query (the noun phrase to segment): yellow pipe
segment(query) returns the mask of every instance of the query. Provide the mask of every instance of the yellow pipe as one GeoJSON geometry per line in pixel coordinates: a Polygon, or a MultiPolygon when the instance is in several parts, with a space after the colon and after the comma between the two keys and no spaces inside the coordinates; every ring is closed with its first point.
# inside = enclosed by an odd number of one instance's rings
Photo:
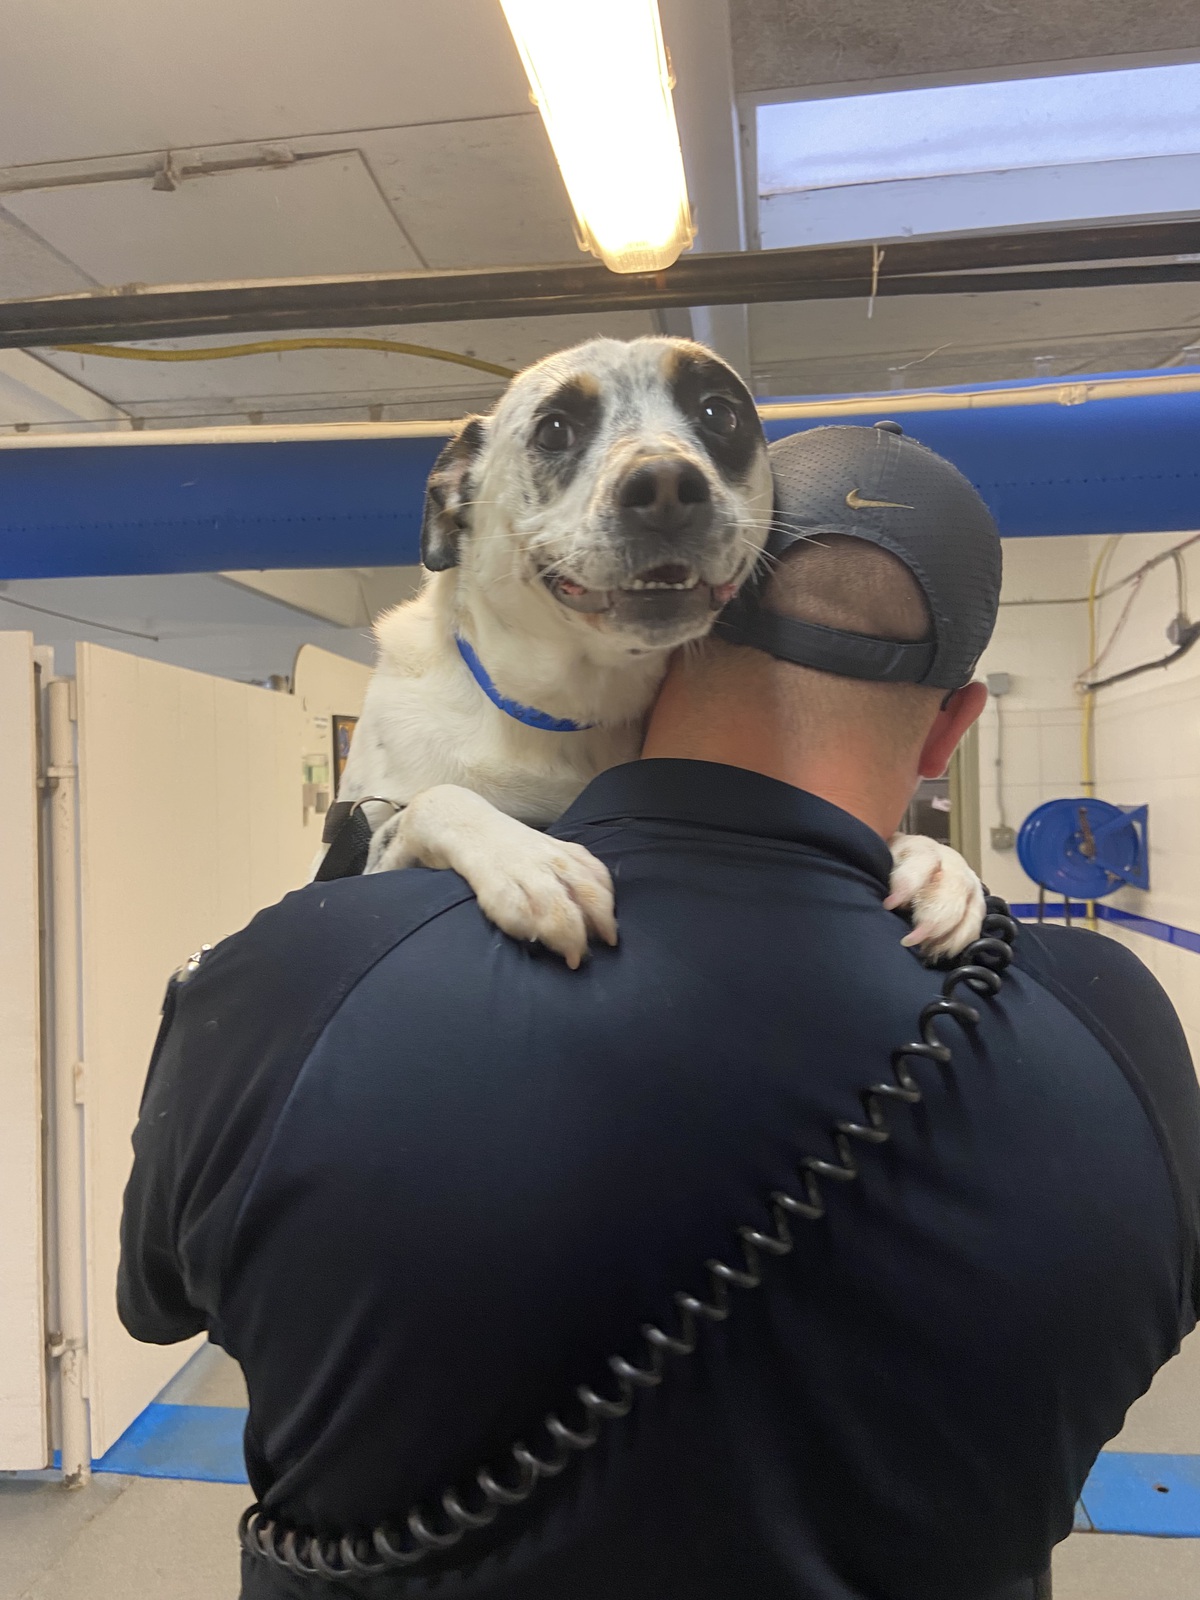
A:
{"type": "MultiPolygon", "coordinates": [[[[1107,539],[1092,567],[1087,597],[1088,617],[1088,662],[1084,676],[1089,675],[1096,664],[1097,646],[1097,597],[1102,574],[1106,571],[1118,539],[1113,535],[1107,539]]],[[[1083,703],[1081,725],[1081,767],[1082,785],[1086,797],[1094,797],[1096,784],[1094,750],[1094,717],[1095,691],[1085,687],[1083,691],[1083,703]]],[[[1089,900],[1087,907],[1089,926],[1095,931],[1098,926],[1095,903],[1089,900]]]]}
{"type": "Polygon", "coordinates": [[[508,379],[517,375],[513,369],[453,351],[385,339],[365,337],[306,337],[290,339],[275,339],[235,345],[177,350],[155,350],[100,344],[61,345],[55,348],[63,351],[104,358],[163,362],[219,360],[288,351],[320,349],[373,350],[447,362],[508,379]]]}
{"type": "MultiPolygon", "coordinates": [[[[1093,401],[1129,398],[1142,395],[1200,392],[1200,374],[1164,374],[1132,379],[1096,379],[1079,382],[952,393],[937,390],[852,396],[835,399],[761,404],[758,409],[763,421],[859,414],[864,411],[914,412],[987,409],[1050,404],[1073,406],[1093,401]]],[[[54,348],[68,352],[118,359],[157,361],[201,361],[305,349],[362,349],[409,355],[456,364],[508,379],[516,375],[516,370],[452,351],[386,339],[362,337],[313,337],[267,340],[237,345],[180,350],[146,350],[113,345],[62,345],[54,348]]]]}

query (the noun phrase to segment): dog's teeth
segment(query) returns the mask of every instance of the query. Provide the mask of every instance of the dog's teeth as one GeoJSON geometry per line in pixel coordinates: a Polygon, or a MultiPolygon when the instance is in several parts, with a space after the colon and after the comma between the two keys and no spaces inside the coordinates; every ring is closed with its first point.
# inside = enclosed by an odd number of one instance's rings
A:
{"type": "Polygon", "coordinates": [[[699,579],[681,583],[672,583],[639,579],[634,578],[622,587],[628,591],[645,591],[649,590],[658,591],[688,592],[698,586],[699,579]]]}

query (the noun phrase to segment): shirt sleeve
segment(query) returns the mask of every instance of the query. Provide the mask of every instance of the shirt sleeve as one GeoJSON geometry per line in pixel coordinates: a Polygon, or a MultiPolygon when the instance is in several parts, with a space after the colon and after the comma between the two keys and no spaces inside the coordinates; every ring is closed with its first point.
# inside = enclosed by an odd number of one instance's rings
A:
{"type": "Polygon", "coordinates": [[[172,1033],[177,986],[173,979],[165,1001],[162,1023],[152,1056],[133,1141],[134,1165],[125,1191],[121,1229],[121,1251],[117,1288],[118,1313],[128,1333],[144,1343],[169,1344],[192,1337],[206,1328],[206,1316],[190,1302],[176,1239],[176,1194],[179,1165],[178,1119],[172,1106],[173,1088],[179,1077],[179,1042],[172,1033]]]}
{"type": "Polygon", "coordinates": [[[264,909],[242,930],[210,950],[192,973],[170,984],[133,1139],[134,1163],[125,1194],[117,1291],[119,1316],[129,1332],[143,1342],[172,1343],[204,1331],[225,1346],[223,1304],[227,1260],[239,1216],[288,1095],[322,1030],[361,978],[384,954],[434,917],[473,897],[454,873],[411,870],[309,886],[264,909]]]}
{"type": "Polygon", "coordinates": [[[1155,977],[1130,949],[1108,936],[1082,929],[1043,924],[1024,926],[1016,945],[1016,963],[1068,1006],[1101,1042],[1120,1067],[1153,1126],[1171,1179],[1182,1227],[1189,1242],[1190,1264],[1185,1274],[1184,1295],[1194,1318],[1200,1314],[1200,1088],[1185,1034],[1170,999],[1155,977]]]}

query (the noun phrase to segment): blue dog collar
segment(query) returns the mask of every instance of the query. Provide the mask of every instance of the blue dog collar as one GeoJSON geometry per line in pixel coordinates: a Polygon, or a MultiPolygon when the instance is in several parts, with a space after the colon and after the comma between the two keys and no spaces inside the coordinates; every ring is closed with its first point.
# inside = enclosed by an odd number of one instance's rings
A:
{"type": "Polygon", "coordinates": [[[578,723],[572,720],[555,718],[544,712],[503,696],[499,692],[472,646],[461,636],[456,634],[455,641],[460,654],[476,682],[490,701],[505,714],[524,724],[544,731],[561,732],[584,731],[597,725],[578,723]]]}

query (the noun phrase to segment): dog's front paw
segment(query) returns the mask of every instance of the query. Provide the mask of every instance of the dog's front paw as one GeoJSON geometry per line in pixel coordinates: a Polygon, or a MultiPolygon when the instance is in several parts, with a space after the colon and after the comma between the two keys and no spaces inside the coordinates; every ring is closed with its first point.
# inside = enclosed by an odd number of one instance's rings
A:
{"type": "Polygon", "coordinates": [[[582,846],[545,836],[513,823],[514,835],[502,855],[479,856],[464,873],[475,892],[481,910],[500,930],[517,939],[539,942],[563,956],[570,968],[578,968],[586,954],[590,936],[614,946],[617,942],[613,884],[608,869],[582,846]]]}
{"type": "Polygon", "coordinates": [[[884,904],[886,909],[903,909],[910,913],[914,927],[901,943],[919,946],[923,957],[930,962],[958,955],[980,936],[986,909],[983,886],[961,854],[927,837],[898,834],[890,841],[893,860],[889,895],[884,904]]]}
{"type": "Polygon", "coordinates": [[[415,864],[457,871],[470,885],[484,914],[502,931],[517,939],[540,942],[564,957],[569,966],[577,969],[586,955],[589,939],[595,936],[614,946],[617,942],[613,884],[607,868],[582,846],[548,836],[504,814],[474,792],[452,785],[439,785],[419,793],[373,836],[367,872],[389,871],[415,864]]]}

